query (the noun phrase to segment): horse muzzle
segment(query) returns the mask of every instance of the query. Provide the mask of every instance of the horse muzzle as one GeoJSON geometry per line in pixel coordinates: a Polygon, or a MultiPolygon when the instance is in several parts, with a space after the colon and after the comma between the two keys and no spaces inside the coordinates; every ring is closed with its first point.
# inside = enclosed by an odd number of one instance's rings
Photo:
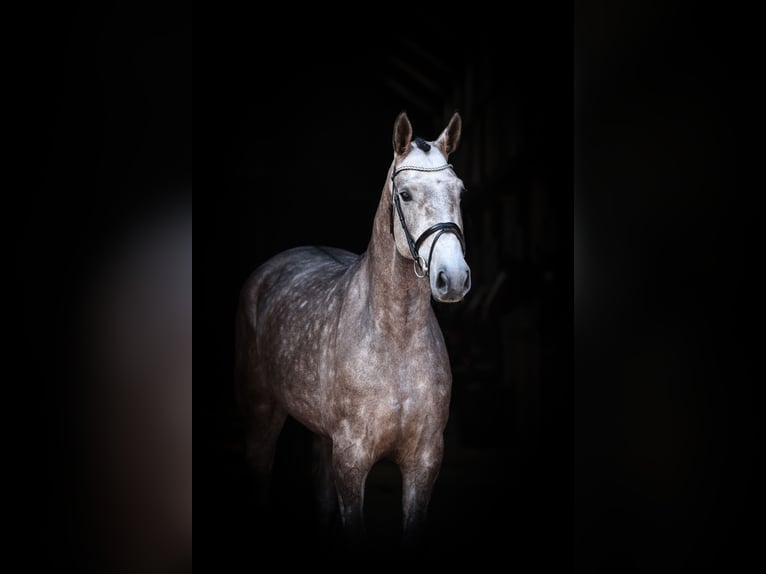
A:
{"type": "Polygon", "coordinates": [[[451,303],[461,301],[469,291],[471,287],[471,276],[470,269],[464,261],[462,265],[444,266],[437,266],[431,270],[431,289],[433,297],[440,302],[451,303]]]}

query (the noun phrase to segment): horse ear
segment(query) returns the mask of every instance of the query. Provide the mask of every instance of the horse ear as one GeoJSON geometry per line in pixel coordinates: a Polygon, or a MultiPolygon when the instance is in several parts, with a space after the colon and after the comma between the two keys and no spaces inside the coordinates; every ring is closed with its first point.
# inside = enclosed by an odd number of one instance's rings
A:
{"type": "Polygon", "coordinates": [[[403,110],[397,117],[395,121],[393,135],[393,146],[395,154],[400,156],[406,154],[409,149],[413,131],[407,115],[403,110]]]}
{"type": "Polygon", "coordinates": [[[445,156],[448,156],[456,150],[460,141],[462,122],[460,114],[456,111],[450,120],[450,122],[435,142],[435,145],[443,152],[445,156]]]}

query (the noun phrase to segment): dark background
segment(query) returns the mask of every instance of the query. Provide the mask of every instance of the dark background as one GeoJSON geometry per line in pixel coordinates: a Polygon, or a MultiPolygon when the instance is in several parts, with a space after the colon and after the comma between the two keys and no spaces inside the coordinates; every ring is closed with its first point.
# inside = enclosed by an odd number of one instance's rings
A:
{"type": "Polygon", "coordinates": [[[758,64],[763,47],[755,16],[740,6],[708,7],[678,1],[630,3],[577,2],[575,6],[575,254],[574,563],[587,571],[727,571],[763,567],[763,335],[763,196],[763,67],[758,64]]]}
{"type": "MultiPolygon", "coordinates": [[[[14,465],[11,507],[21,506],[13,531],[20,540],[10,543],[28,569],[108,572],[125,566],[120,554],[100,545],[93,534],[93,515],[104,514],[104,508],[93,508],[92,471],[109,457],[109,453],[87,451],[100,431],[86,427],[87,416],[104,412],[99,398],[109,385],[106,379],[94,394],[82,365],[99,361],[86,350],[85,312],[105,294],[105,274],[124,263],[127,246],[180,210],[190,211],[192,178],[192,11],[179,6],[157,5],[150,11],[128,2],[80,2],[71,4],[11,8],[7,21],[14,22],[4,40],[7,68],[6,152],[4,159],[8,177],[3,193],[3,237],[12,266],[6,286],[16,294],[6,310],[19,324],[9,358],[24,375],[6,389],[6,433],[21,455],[14,465]]],[[[145,426],[151,404],[131,409],[132,424],[145,426]]],[[[137,507],[146,523],[157,517],[137,507]]]]}
{"type": "MultiPolygon", "coordinates": [[[[178,6],[156,6],[149,12],[132,2],[78,2],[65,5],[13,5],[5,15],[8,28],[3,36],[4,145],[1,236],[4,252],[5,325],[10,337],[3,354],[7,370],[4,387],[3,446],[6,459],[6,528],[10,535],[3,549],[18,556],[6,559],[29,570],[108,571],[118,557],[94,541],[87,504],[95,499],[87,481],[90,472],[107,458],[103,452],[87,453],[84,415],[102,407],[89,391],[82,366],[98,360],[85,350],[83,334],[85,305],[102,296],[104,274],[122,261],[118,248],[130,233],[136,238],[179,208],[190,209],[192,173],[192,11],[178,6]]],[[[133,414],[136,425],[145,423],[140,407],[133,414]]]]}
{"type": "MultiPolygon", "coordinates": [[[[217,52],[212,79],[216,126],[212,138],[220,169],[211,188],[198,198],[194,229],[206,239],[194,246],[201,263],[195,272],[197,338],[195,372],[195,559],[205,567],[222,558],[256,566],[260,555],[275,548],[317,550],[309,438],[296,423],[286,425],[275,462],[272,514],[261,518],[247,504],[249,484],[242,458],[242,435],[233,399],[234,316],[240,287],[257,265],[286,248],[308,244],[331,245],[362,253],[369,242],[373,218],[392,157],[391,137],[395,115],[406,109],[417,135],[435,140],[456,109],[463,115],[461,147],[450,159],[468,189],[462,206],[473,289],[463,303],[436,307],[449,348],[454,380],[444,466],[433,496],[425,555],[431,559],[493,559],[513,553],[519,563],[569,560],[571,544],[572,336],[572,14],[566,8],[551,19],[540,9],[519,6],[501,28],[482,18],[482,31],[443,16],[377,34],[368,26],[267,40],[257,34],[232,32],[217,52]]],[[[400,478],[395,466],[383,463],[372,471],[367,484],[366,514],[375,560],[395,559],[401,519],[400,478]]],[[[322,556],[333,560],[343,557],[337,548],[322,556]]]]}
{"type": "MultiPolygon", "coordinates": [[[[504,568],[555,565],[593,571],[721,571],[763,563],[762,380],[762,219],[763,111],[760,19],[735,7],[708,9],[678,1],[628,4],[576,2],[575,12],[511,5],[503,16],[466,7],[435,19],[398,6],[348,25],[314,25],[320,18],[296,9],[290,18],[204,12],[198,37],[198,91],[203,101],[195,239],[197,350],[195,361],[196,559],[205,571],[234,571],[233,561],[257,566],[265,555],[289,564],[311,559],[311,495],[305,436],[295,426],[287,427],[278,464],[277,516],[270,537],[262,538],[244,502],[247,490],[232,402],[232,321],[237,290],[247,273],[268,256],[294,244],[325,243],[362,251],[390,157],[391,122],[406,108],[419,135],[435,137],[455,107],[464,114],[465,137],[453,160],[470,191],[465,200],[466,237],[476,284],[465,304],[438,310],[453,353],[455,389],[446,461],[432,504],[431,554],[470,561],[499,557],[504,568]],[[568,274],[573,240],[575,261],[575,371],[571,371],[568,274]],[[483,290],[503,269],[508,279],[482,315],[483,290]],[[343,177],[324,169],[342,157],[356,160],[343,177]],[[570,210],[574,158],[574,239],[570,210]],[[285,535],[290,551],[270,543],[285,535]]],[[[45,559],[59,567],[68,554],[65,477],[76,477],[78,461],[69,458],[66,423],[77,419],[77,381],[67,370],[75,299],[110,237],[133,222],[144,203],[191,182],[192,15],[187,7],[145,10],[119,3],[82,4],[22,14],[6,37],[9,73],[7,117],[10,129],[3,231],[20,271],[5,282],[15,293],[7,302],[28,336],[19,376],[4,385],[9,442],[22,461],[7,474],[21,483],[8,488],[20,504],[17,534],[35,545],[23,558],[40,557],[38,528],[48,542],[45,559]],[[53,462],[38,473],[42,449],[53,462]]],[[[371,477],[370,519],[383,549],[394,546],[397,524],[396,473],[383,466],[371,477]]]]}

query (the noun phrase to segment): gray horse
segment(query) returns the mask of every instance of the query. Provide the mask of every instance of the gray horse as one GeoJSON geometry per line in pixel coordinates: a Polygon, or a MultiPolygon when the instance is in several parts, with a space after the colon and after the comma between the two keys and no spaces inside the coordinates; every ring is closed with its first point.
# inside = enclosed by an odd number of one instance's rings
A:
{"type": "Polygon", "coordinates": [[[327,516],[339,509],[344,529],[353,540],[363,534],[364,482],[373,464],[385,457],[397,463],[402,473],[404,541],[412,541],[422,529],[429,500],[443,457],[443,432],[447,422],[451,388],[451,369],[442,334],[431,306],[430,297],[442,302],[459,302],[470,289],[470,271],[465,261],[460,202],[463,184],[446,161],[460,140],[461,119],[457,112],[435,142],[413,139],[410,121],[404,112],[395,121],[393,137],[394,156],[374,220],[372,237],[366,252],[360,256],[336,248],[304,247],[290,249],[268,260],[251,275],[242,289],[237,314],[237,376],[239,396],[248,420],[247,458],[264,485],[268,481],[278,436],[288,414],[315,434],[320,457],[319,486],[320,513],[327,516]]]}

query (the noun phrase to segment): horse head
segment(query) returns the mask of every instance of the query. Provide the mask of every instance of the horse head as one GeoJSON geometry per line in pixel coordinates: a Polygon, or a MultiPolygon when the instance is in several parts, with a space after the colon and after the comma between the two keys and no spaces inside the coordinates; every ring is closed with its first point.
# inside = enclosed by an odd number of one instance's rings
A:
{"type": "Polygon", "coordinates": [[[413,138],[412,127],[406,113],[402,112],[395,121],[393,138],[394,156],[390,180],[392,231],[397,251],[403,257],[413,260],[415,273],[420,277],[428,276],[433,298],[441,302],[458,302],[470,291],[471,281],[470,269],[465,260],[465,243],[463,235],[460,202],[465,187],[446,159],[458,147],[461,131],[461,116],[455,112],[447,126],[435,141],[413,138]]]}

